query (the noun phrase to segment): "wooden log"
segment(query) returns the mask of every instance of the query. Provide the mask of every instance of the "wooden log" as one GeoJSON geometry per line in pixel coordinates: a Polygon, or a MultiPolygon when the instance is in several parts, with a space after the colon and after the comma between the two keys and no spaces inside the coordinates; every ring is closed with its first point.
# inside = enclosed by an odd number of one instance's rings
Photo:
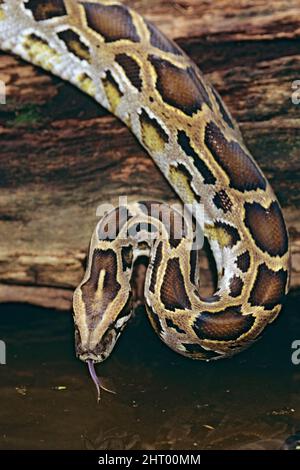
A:
{"type": "MultiPolygon", "coordinates": [[[[174,201],[175,195],[149,157],[126,128],[89,98],[70,85],[12,56],[0,53],[0,79],[6,83],[7,103],[0,106],[0,302],[26,302],[67,311],[71,306],[72,291],[82,277],[85,257],[90,235],[97,221],[96,212],[99,203],[115,201],[118,196],[127,195],[131,199],[147,198],[174,201]]],[[[235,118],[239,121],[246,143],[271,182],[282,204],[291,234],[292,248],[292,289],[300,288],[299,156],[300,152],[300,106],[292,103],[292,83],[299,78],[300,60],[300,5],[298,0],[277,0],[270,2],[255,0],[196,0],[162,1],[129,0],[125,2],[155,22],[197,62],[207,77],[218,89],[235,118]]],[[[201,285],[204,293],[212,290],[212,276],[208,258],[203,255],[201,262],[201,285]]]]}

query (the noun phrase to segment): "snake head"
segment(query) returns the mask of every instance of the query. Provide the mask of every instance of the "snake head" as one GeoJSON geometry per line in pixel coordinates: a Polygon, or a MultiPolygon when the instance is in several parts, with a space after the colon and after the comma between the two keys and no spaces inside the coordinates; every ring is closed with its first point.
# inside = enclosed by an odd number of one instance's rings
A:
{"type": "MultiPolygon", "coordinates": [[[[102,379],[97,376],[95,369],[95,363],[103,362],[111,353],[115,345],[117,340],[131,315],[131,299],[126,303],[120,312],[115,315],[110,314],[106,311],[103,315],[101,308],[99,310],[99,303],[95,303],[94,308],[86,308],[83,299],[82,283],[75,291],[73,300],[75,331],[75,348],[77,357],[81,360],[87,363],[90,375],[97,389],[98,403],[100,399],[100,390],[103,389],[109,392],[116,393],[104,387],[102,379]]],[[[106,293],[104,288],[102,293],[106,293]]]]}
{"type": "Polygon", "coordinates": [[[120,281],[122,274],[122,265],[119,261],[115,250],[99,244],[97,233],[92,236],[85,276],[75,291],[73,298],[73,303],[75,330],[75,344],[77,357],[86,363],[89,359],[95,363],[103,362],[111,353],[123,329],[131,316],[132,311],[131,292],[129,280],[121,285],[120,281]]]}
{"type": "Polygon", "coordinates": [[[111,353],[120,335],[131,316],[132,311],[131,306],[131,298],[126,302],[121,311],[119,310],[114,314],[108,311],[102,314],[97,303],[94,309],[83,308],[82,299],[82,288],[77,288],[74,294],[73,302],[75,330],[75,344],[76,356],[81,360],[85,362],[91,361],[95,363],[103,362],[111,353]]]}

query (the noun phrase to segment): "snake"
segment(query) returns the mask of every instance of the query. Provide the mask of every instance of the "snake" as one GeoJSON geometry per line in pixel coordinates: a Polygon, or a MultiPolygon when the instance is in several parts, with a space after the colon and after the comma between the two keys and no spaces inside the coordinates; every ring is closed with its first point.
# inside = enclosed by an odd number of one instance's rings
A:
{"type": "Polygon", "coordinates": [[[0,47],[76,86],[125,123],[155,162],[184,205],[202,208],[203,234],[209,245],[214,258],[218,279],[215,292],[208,297],[201,296],[199,284],[199,250],[195,249],[193,238],[198,215],[187,222],[181,211],[162,201],[135,201],[118,205],[103,215],[93,232],[88,251],[85,274],[73,297],[76,355],[87,364],[99,392],[101,385],[94,366],[108,358],[133,313],[132,277],[136,260],[142,255],[149,259],[145,277],[144,300],[150,323],[162,341],[174,351],[189,358],[207,361],[231,357],[254,343],[278,315],[289,286],[290,256],[288,233],[280,205],[268,181],[246,147],[238,126],[217,92],[196,65],[174,41],[168,39],[155,25],[121,2],[109,0],[0,0],[0,47]],[[182,232],[180,237],[175,233],[179,226],[182,232]]]}

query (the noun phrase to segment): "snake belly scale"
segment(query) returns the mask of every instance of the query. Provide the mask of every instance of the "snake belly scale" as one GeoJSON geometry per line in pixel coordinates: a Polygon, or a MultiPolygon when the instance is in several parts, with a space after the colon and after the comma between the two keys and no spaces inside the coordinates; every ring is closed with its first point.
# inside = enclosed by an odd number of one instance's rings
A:
{"type": "Polygon", "coordinates": [[[162,203],[157,204],[157,215],[147,213],[149,202],[131,204],[127,207],[120,207],[100,220],[91,239],[86,272],[74,295],[74,312],[77,356],[90,364],[100,362],[109,356],[132,311],[130,281],[134,261],[141,253],[150,257],[145,286],[145,301],[152,326],[163,341],[176,352],[194,359],[208,360],[229,357],[252,344],[278,315],[289,283],[289,257],[288,234],[279,204],[268,182],[245,146],[238,128],[218,94],[203,76],[197,67],[177,45],[168,39],[152,24],[122,3],[112,0],[0,0],[0,47],[74,84],[122,120],[132,131],[154,160],[183,203],[204,205],[204,233],[210,243],[218,273],[218,288],[211,298],[201,298],[198,286],[197,254],[191,249],[191,241],[187,232],[177,241],[170,233],[162,238],[165,229],[161,214],[170,211],[171,219],[180,223],[180,214],[162,203]],[[105,227],[113,215],[119,220],[119,231],[114,238],[107,235],[105,227]],[[150,224],[157,235],[152,244],[146,243],[150,224]],[[125,237],[125,230],[133,234],[125,237]]]}

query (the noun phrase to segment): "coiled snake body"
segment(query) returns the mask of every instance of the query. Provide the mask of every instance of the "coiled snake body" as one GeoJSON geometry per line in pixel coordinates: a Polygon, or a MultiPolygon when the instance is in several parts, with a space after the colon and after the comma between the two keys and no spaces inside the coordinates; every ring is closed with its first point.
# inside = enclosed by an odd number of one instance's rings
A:
{"type": "Polygon", "coordinates": [[[280,312],[282,300],[288,288],[289,268],[288,236],[280,207],[268,182],[247,150],[237,127],[219,96],[194,64],[177,45],[134,11],[114,0],[0,0],[0,46],[74,84],[126,123],[149,153],[185,204],[204,204],[204,232],[209,241],[216,263],[219,278],[217,292],[211,298],[201,298],[197,283],[197,253],[191,247],[188,227],[179,240],[172,233],[176,222],[182,225],[181,214],[163,204],[157,204],[156,211],[149,218],[150,203],[135,203],[116,209],[99,222],[91,240],[85,277],[74,293],[74,311],[77,355],[92,367],[93,363],[102,361],[111,353],[116,341],[131,315],[131,295],[130,280],[133,263],[140,253],[150,256],[145,285],[145,301],[151,323],[162,340],[175,351],[191,358],[208,360],[232,356],[252,343],[280,312]],[[111,238],[106,229],[113,215],[119,222],[117,235],[111,238]],[[162,213],[170,214],[171,228],[167,233],[162,213]],[[151,243],[147,242],[150,227],[157,234],[151,243]]]}

